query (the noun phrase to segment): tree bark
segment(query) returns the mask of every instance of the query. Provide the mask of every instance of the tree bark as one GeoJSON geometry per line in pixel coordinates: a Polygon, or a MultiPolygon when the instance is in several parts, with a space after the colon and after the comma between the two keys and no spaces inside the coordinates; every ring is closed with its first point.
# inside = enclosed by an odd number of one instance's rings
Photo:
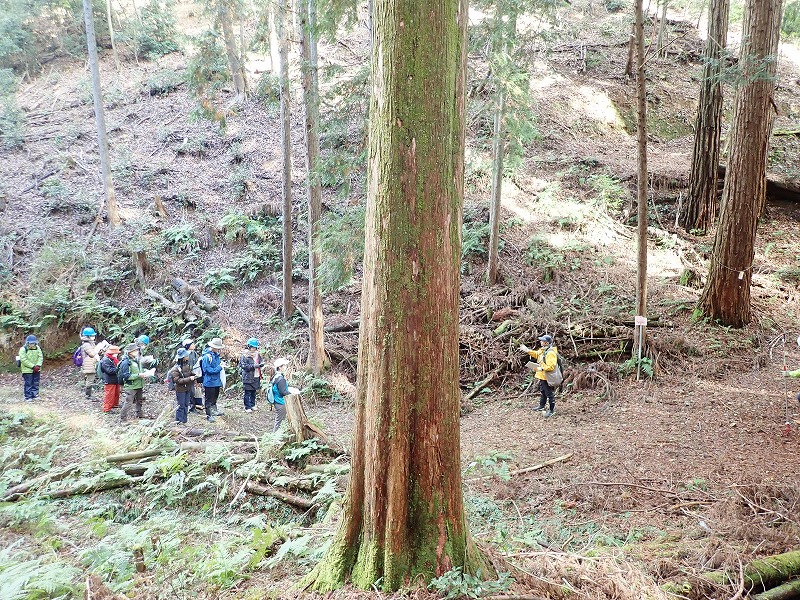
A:
{"type": "Polygon", "coordinates": [[[316,19],[316,0],[300,0],[300,33],[302,53],[302,71],[305,111],[307,183],[307,192],[309,231],[309,276],[308,283],[309,305],[309,350],[308,365],[314,374],[320,374],[326,363],[324,340],[324,321],[318,277],[321,260],[318,244],[320,232],[321,204],[321,188],[316,170],[320,151],[319,128],[319,98],[316,19]]]}
{"type": "MultiPolygon", "coordinates": [[[[117,203],[111,174],[106,127],[105,120],[97,49],[92,10],[91,0],[83,0],[83,7],[89,62],[92,79],[93,100],[98,137],[99,153],[101,168],[101,175],[104,193],[104,204],[107,212],[109,224],[112,229],[120,225],[121,221],[119,216],[117,203]]],[[[102,213],[102,204],[98,216],[102,213]]]]}
{"type": "Polygon", "coordinates": [[[362,318],[351,478],[341,525],[327,555],[307,579],[308,585],[323,591],[341,586],[348,577],[357,588],[392,591],[407,583],[431,578],[458,566],[473,574],[480,568],[489,576],[488,568],[472,542],[465,522],[460,473],[458,316],[464,143],[464,100],[466,0],[425,3],[414,0],[374,0],[373,16],[375,28],[372,62],[366,238],[361,312],[362,318]]]}
{"type": "MultiPolygon", "coordinates": [[[[647,313],[647,224],[648,190],[647,154],[646,91],[643,12],[642,0],[637,0],[635,27],[637,74],[636,78],[637,96],[637,142],[638,162],[637,197],[637,315],[646,317],[647,313]]],[[[635,346],[638,358],[644,355],[643,345],[646,338],[646,327],[640,324],[635,330],[635,346]]]]}
{"type": "Polygon", "coordinates": [[[234,86],[237,101],[245,100],[248,94],[247,81],[244,65],[239,55],[234,33],[230,8],[226,4],[226,0],[217,0],[217,14],[222,32],[226,51],[226,55],[234,86]]]}
{"type": "Polygon", "coordinates": [[[278,0],[275,18],[276,27],[279,43],[279,55],[280,71],[279,75],[282,154],[282,184],[283,218],[282,253],[283,263],[282,273],[283,281],[282,289],[283,293],[282,314],[284,320],[288,320],[294,312],[294,305],[292,299],[292,202],[291,187],[292,183],[291,168],[291,123],[290,100],[290,86],[288,66],[288,32],[286,24],[287,15],[290,15],[287,0],[278,0]]]}
{"type": "Polygon", "coordinates": [[[703,315],[728,326],[742,327],[751,321],[750,291],[757,221],[765,203],[766,191],[766,169],[770,131],[772,123],[772,100],[781,14],[781,0],[750,0],[745,11],[742,41],[738,63],[742,80],[736,94],[729,158],[718,223],[707,282],[699,302],[699,307],[703,315]]]}
{"type": "Polygon", "coordinates": [[[701,85],[698,110],[695,123],[695,131],[693,153],[689,185],[689,194],[686,205],[680,216],[682,226],[687,230],[696,229],[705,231],[712,225],[716,216],[718,191],[717,184],[717,168],[719,161],[723,94],[721,78],[721,63],[726,45],[729,7],[729,0],[711,0],[708,22],[708,34],[704,55],[705,62],[701,85]]]}

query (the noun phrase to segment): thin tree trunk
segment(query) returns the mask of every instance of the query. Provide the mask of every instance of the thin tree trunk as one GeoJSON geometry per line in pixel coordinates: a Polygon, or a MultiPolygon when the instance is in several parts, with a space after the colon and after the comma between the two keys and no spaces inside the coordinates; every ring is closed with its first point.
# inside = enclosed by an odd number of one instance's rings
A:
{"type": "Polygon", "coordinates": [[[729,0],[712,0],[709,11],[708,34],[704,55],[704,66],[695,126],[693,154],[689,185],[689,193],[684,211],[680,216],[682,226],[687,230],[695,229],[706,231],[713,223],[717,213],[718,176],[717,172],[720,154],[720,136],[722,121],[723,90],[720,77],[721,67],[727,36],[729,0]]]}
{"type": "Polygon", "coordinates": [[[305,113],[305,124],[307,151],[307,191],[309,230],[309,350],[308,365],[314,373],[319,374],[325,365],[324,330],[324,321],[318,277],[321,258],[318,247],[321,211],[321,188],[316,170],[320,152],[319,129],[319,103],[315,0],[301,0],[299,4],[300,12],[300,32],[302,52],[302,67],[305,113]]]}
{"type": "Polygon", "coordinates": [[[502,90],[498,90],[497,105],[494,116],[492,184],[490,206],[490,233],[487,272],[488,284],[493,285],[497,283],[499,271],[498,263],[499,245],[499,231],[505,144],[504,132],[502,127],[505,102],[505,97],[502,90]]]}
{"type": "MultiPolygon", "coordinates": [[[[492,184],[490,206],[490,234],[488,254],[487,275],[488,282],[491,286],[497,283],[499,274],[499,232],[505,147],[504,113],[505,107],[505,97],[503,76],[500,71],[496,69],[495,76],[497,91],[497,103],[494,116],[492,184]]],[[[509,41],[514,39],[516,26],[516,14],[509,14],[508,31],[504,31],[505,6],[502,2],[498,2],[495,17],[498,34],[495,40],[494,53],[507,53],[509,41]]]]}
{"type": "MultiPolygon", "coordinates": [[[[112,229],[118,226],[121,221],[119,215],[111,173],[106,129],[96,41],[92,11],[91,0],[83,0],[83,6],[90,71],[92,76],[93,101],[98,135],[99,155],[101,167],[101,174],[104,193],[104,202],[107,213],[109,224],[112,229]]],[[[98,215],[98,219],[102,212],[102,204],[98,215]]]]}
{"type": "MultiPolygon", "coordinates": [[[[637,0],[635,25],[636,33],[636,53],[637,73],[636,77],[637,97],[637,143],[638,164],[637,197],[637,315],[646,317],[647,313],[647,229],[648,183],[647,157],[646,88],[642,0],[637,0]]],[[[645,325],[640,325],[635,329],[636,337],[636,352],[640,358],[644,353],[643,345],[646,337],[646,329],[645,325]]]]}
{"type": "Polygon", "coordinates": [[[657,51],[659,55],[663,54],[664,50],[664,41],[666,25],[667,16],[667,12],[669,0],[662,0],[662,12],[661,17],[659,22],[659,26],[657,40],[657,51]]]}
{"type": "Polygon", "coordinates": [[[721,205],[720,215],[713,248],[707,282],[700,299],[699,306],[703,314],[728,326],[741,327],[751,321],[750,290],[757,222],[765,201],[766,187],[766,168],[771,127],[773,117],[772,100],[781,14],[781,0],[751,0],[745,11],[742,40],[738,65],[742,81],[736,93],[732,131],[730,135],[730,152],[721,205]]]}
{"type": "Polygon", "coordinates": [[[268,0],[267,7],[268,12],[269,32],[270,61],[273,74],[280,72],[280,45],[277,33],[277,11],[276,0],[268,0]]]}
{"type": "Polygon", "coordinates": [[[463,195],[464,99],[466,0],[443,0],[432,4],[411,0],[374,0],[375,43],[372,55],[372,81],[365,258],[361,309],[362,320],[351,475],[345,511],[335,540],[307,583],[320,591],[341,586],[348,577],[357,588],[395,590],[406,583],[427,580],[458,566],[473,574],[486,566],[471,540],[465,521],[460,474],[458,322],[461,215],[463,195]]]}
{"type": "Polygon", "coordinates": [[[223,35],[227,59],[233,82],[237,102],[246,99],[248,93],[246,76],[243,64],[240,58],[233,27],[230,10],[226,3],[227,0],[217,0],[217,13],[223,35]]]}
{"type": "Polygon", "coordinates": [[[117,70],[121,69],[120,68],[120,63],[117,51],[112,18],[112,9],[111,0],[106,0],[106,11],[107,21],[112,49],[113,56],[117,70]]]}
{"type": "Polygon", "coordinates": [[[289,10],[287,0],[279,0],[276,10],[276,30],[279,40],[280,80],[280,105],[282,152],[282,188],[283,210],[283,232],[282,249],[283,267],[282,271],[283,279],[283,301],[282,310],[284,319],[288,320],[294,312],[294,306],[292,298],[292,197],[291,192],[292,178],[290,88],[288,65],[288,31],[286,25],[286,20],[289,10]]]}

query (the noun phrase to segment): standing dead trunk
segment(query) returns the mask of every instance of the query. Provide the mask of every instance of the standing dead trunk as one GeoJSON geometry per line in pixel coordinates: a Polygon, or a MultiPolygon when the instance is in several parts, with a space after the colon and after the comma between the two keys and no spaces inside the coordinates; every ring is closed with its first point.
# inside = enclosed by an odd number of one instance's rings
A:
{"type": "Polygon", "coordinates": [[[245,100],[248,94],[247,80],[243,62],[238,50],[234,33],[231,12],[230,8],[226,4],[226,0],[217,0],[217,14],[222,32],[226,51],[226,55],[234,86],[237,101],[245,100]]]}
{"type": "MultiPolygon", "coordinates": [[[[637,145],[638,163],[637,196],[637,315],[646,317],[647,313],[647,225],[648,191],[647,153],[646,92],[643,13],[642,0],[636,0],[636,18],[635,25],[637,74],[636,75],[637,99],[637,145]]],[[[639,358],[644,354],[643,344],[646,338],[646,328],[642,323],[635,328],[636,338],[636,351],[639,358]]]]}
{"type": "Polygon", "coordinates": [[[685,208],[680,217],[681,224],[687,231],[693,229],[706,231],[713,223],[717,210],[718,179],[717,170],[719,164],[723,93],[720,76],[727,36],[729,0],[712,0],[709,11],[708,36],[704,53],[704,64],[695,129],[693,153],[689,185],[689,194],[685,208]]]}
{"type": "Polygon", "coordinates": [[[741,80],[736,95],[732,130],[730,136],[730,152],[721,205],[720,215],[711,258],[708,279],[698,305],[703,314],[727,326],[741,327],[751,321],[750,290],[758,218],[765,203],[768,148],[773,115],[772,102],[781,16],[781,0],[750,0],[745,9],[742,41],[738,63],[741,80]]]}
{"type": "Polygon", "coordinates": [[[445,0],[429,3],[413,0],[374,0],[374,41],[372,64],[366,227],[356,407],[351,476],[345,509],[338,533],[325,557],[306,582],[318,590],[337,588],[349,578],[356,587],[392,591],[409,582],[424,581],[458,567],[471,574],[487,568],[471,540],[465,521],[460,473],[458,321],[464,145],[464,101],[466,0],[445,0]]]}
{"type": "Polygon", "coordinates": [[[324,329],[324,321],[318,277],[321,258],[318,246],[320,231],[321,205],[321,187],[319,181],[319,175],[316,171],[320,152],[319,127],[319,98],[317,62],[316,11],[315,0],[300,0],[298,7],[300,11],[300,34],[302,53],[302,71],[305,111],[305,125],[307,154],[307,192],[309,231],[309,277],[308,281],[309,305],[309,350],[308,365],[314,374],[320,374],[325,364],[324,329]]]}
{"type": "Polygon", "coordinates": [[[282,161],[283,236],[282,240],[283,278],[283,295],[282,314],[284,319],[288,320],[294,312],[294,306],[292,298],[292,197],[291,193],[292,177],[290,89],[290,85],[288,65],[288,38],[287,19],[290,15],[287,0],[279,0],[276,9],[276,29],[279,41],[279,53],[280,71],[279,75],[282,161]]]}
{"type": "Polygon", "coordinates": [[[95,32],[93,18],[91,0],[83,0],[83,8],[90,70],[92,77],[92,84],[94,108],[97,128],[102,181],[104,192],[104,199],[98,214],[98,221],[102,212],[102,207],[104,203],[107,212],[109,224],[113,229],[121,223],[111,173],[101,85],[95,32]]]}

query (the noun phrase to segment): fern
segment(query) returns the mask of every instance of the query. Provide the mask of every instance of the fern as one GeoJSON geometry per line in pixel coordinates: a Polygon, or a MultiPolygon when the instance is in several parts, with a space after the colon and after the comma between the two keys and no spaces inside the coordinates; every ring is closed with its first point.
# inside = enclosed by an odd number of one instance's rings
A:
{"type": "Polygon", "coordinates": [[[67,600],[81,595],[80,585],[76,583],[81,572],[77,568],[58,562],[45,562],[41,559],[30,559],[25,555],[13,555],[14,546],[0,550],[0,598],[7,600],[24,600],[40,598],[48,598],[54,600],[67,600]]]}

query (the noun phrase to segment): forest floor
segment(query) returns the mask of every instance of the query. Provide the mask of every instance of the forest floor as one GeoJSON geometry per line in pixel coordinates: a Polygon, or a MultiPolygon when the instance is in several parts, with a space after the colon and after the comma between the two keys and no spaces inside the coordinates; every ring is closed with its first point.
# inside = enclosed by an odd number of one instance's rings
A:
{"type": "MultiPolygon", "coordinates": [[[[730,586],[702,592],[705,597],[730,597],[736,592],[738,562],[800,547],[800,426],[799,383],[780,377],[783,367],[800,368],[800,286],[798,205],[770,203],[759,228],[753,282],[754,323],[738,331],[692,318],[713,238],[674,227],[675,210],[686,192],[702,41],[687,21],[675,18],[667,57],[652,59],[648,85],[653,236],[649,248],[650,335],[653,376],[636,382],[622,360],[630,340],[635,291],[635,245],[631,220],[636,166],[632,82],[623,75],[629,26],[626,15],[576,2],[563,17],[570,27],[558,43],[530,42],[531,82],[538,137],[525,148],[521,166],[503,188],[502,284],[489,289],[483,279],[484,259],[480,252],[466,255],[462,285],[462,386],[466,394],[493,369],[503,368],[462,415],[461,438],[466,507],[471,531],[499,566],[517,579],[513,591],[554,598],[660,598],[659,583],[697,580],[698,573],[725,566],[734,575],[730,586]],[[560,393],[553,418],[531,411],[537,403],[517,345],[539,333],[554,333],[571,370],[585,381],[560,393]],[[513,335],[493,335],[501,313],[512,321],[513,335]],[[561,462],[524,474],[507,473],[568,455],[561,462]]],[[[195,103],[183,82],[156,94],[157,84],[185,73],[186,58],[175,54],[115,71],[109,59],[104,65],[112,157],[125,229],[112,235],[101,225],[88,254],[117,251],[120,256],[142,246],[157,260],[147,285],[164,292],[174,275],[200,285],[209,269],[229,265],[244,250],[241,241],[225,241],[217,222],[230,206],[240,210],[279,199],[280,165],[276,103],[251,100],[229,116],[227,132],[190,116],[195,103]],[[200,240],[190,252],[171,251],[156,243],[167,228],[190,224],[200,240]],[[155,220],[151,203],[159,196],[170,216],[155,220]]],[[[91,105],[84,64],[66,62],[24,85],[19,100],[30,120],[23,149],[1,153],[0,185],[6,198],[0,237],[13,258],[17,285],[5,289],[14,301],[31,292],[26,283],[42,248],[64,240],[84,242],[91,228],[97,167],[91,105]]],[[[124,426],[83,399],[75,369],[47,361],[40,401],[22,403],[19,375],[0,374],[0,413],[31,414],[72,433],[64,455],[52,458],[55,466],[140,443],[160,414],[171,439],[187,440],[186,429],[170,429],[171,396],[161,384],[149,385],[143,425],[124,426]]],[[[150,527],[144,516],[120,521],[141,499],[112,492],[93,496],[89,504],[53,501],[61,528],[40,533],[35,524],[41,513],[0,512],[0,541],[43,558],[55,556],[124,587],[117,574],[85,558],[92,544],[121,535],[127,526],[150,527]]],[[[273,272],[226,290],[212,319],[225,334],[232,360],[245,339],[258,336],[271,359],[283,354],[304,362],[305,326],[299,318],[286,324],[277,319],[281,295],[273,272]]],[[[341,357],[324,377],[331,397],[306,397],[306,412],[346,449],[351,446],[356,332],[329,334],[327,344],[341,357]]],[[[193,585],[191,598],[298,598],[294,585],[313,562],[312,558],[248,569],[246,581],[211,570],[196,575],[216,585],[193,585]]],[[[275,504],[245,504],[223,520],[206,519],[207,508],[186,504],[186,514],[163,512],[163,519],[208,527],[196,534],[222,555],[217,539],[250,539],[252,518],[278,515],[275,504]]],[[[465,222],[472,232],[485,221],[490,171],[481,132],[490,114],[485,110],[470,114],[465,222]]],[[[226,414],[213,425],[192,414],[189,424],[208,440],[223,440],[229,432],[261,436],[272,429],[272,415],[262,398],[257,413],[244,414],[240,396],[231,390],[220,403],[226,414]]],[[[780,61],[776,129],[793,124],[800,113],[800,64],[795,47],[786,45],[780,61]]],[[[165,591],[163,581],[179,577],[155,555],[127,593],[136,598],[189,597],[165,591]]],[[[327,324],[347,323],[359,318],[359,270],[351,285],[325,297],[327,324]]],[[[800,179],[800,137],[773,137],[769,172],[800,179]]],[[[364,28],[346,45],[329,45],[320,54],[351,70],[363,63],[364,28]]],[[[113,287],[115,302],[129,311],[152,305],[129,276],[113,287]]],[[[326,209],[343,211],[357,204],[361,184],[343,198],[326,189],[326,209]]],[[[303,198],[302,150],[294,156],[294,194],[303,198]]],[[[362,132],[357,119],[343,125],[345,141],[358,139],[362,132]]],[[[303,147],[299,105],[295,105],[293,144],[303,147]]],[[[304,209],[296,211],[295,239],[305,238],[304,209]]],[[[380,593],[343,590],[332,597],[381,597],[380,593]]],[[[305,305],[302,273],[293,292],[296,304],[305,305]]],[[[279,514],[309,530],[305,514],[279,514]]],[[[177,340],[154,340],[167,354],[177,340]]],[[[470,80],[480,82],[482,64],[478,61],[470,80]]]]}

